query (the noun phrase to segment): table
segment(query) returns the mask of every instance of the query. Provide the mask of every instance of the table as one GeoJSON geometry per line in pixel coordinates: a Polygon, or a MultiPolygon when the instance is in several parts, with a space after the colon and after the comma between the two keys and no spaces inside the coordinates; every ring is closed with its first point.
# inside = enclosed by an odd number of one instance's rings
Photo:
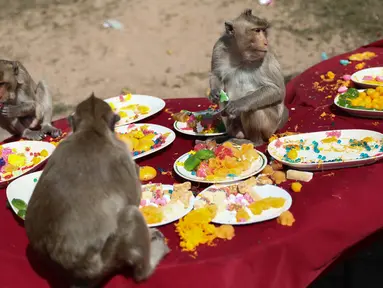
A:
{"type": "MultiPolygon", "coordinates": [[[[313,181],[303,184],[302,193],[292,193],[293,204],[290,210],[294,215],[296,220],[293,227],[280,226],[275,220],[236,228],[236,237],[230,241],[218,241],[216,247],[199,247],[197,259],[193,259],[189,254],[180,251],[178,237],[175,232],[173,223],[160,228],[168,239],[172,252],[165,258],[152,277],[146,282],[138,285],[122,276],[117,276],[110,280],[106,287],[110,288],[123,287],[153,287],[158,288],[181,287],[185,288],[206,287],[230,288],[235,287],[302,288],[307,286],[346,249],[383,227],[383,213],[381,209],[383,201],[379,180],[383,173],[383,163],[379,162],[371,166],[315,173],[313,181]]],[[[285,128],[286,131],[306,132],[333,129],[357,128],[383,131],[382,121],[354,118],[335,109],[331,104],[336,91],[326,92],[315,91],[312,87],[312,82],[321,80],[319,76],[331,69],[336,75],[336,80],[346,73],[351,74],[355,69],[355,63],[345,67],[339,64],[339,59],[345,59],[349,53],[319,63],[291,81],[287,87],[287,100],[291,118],[285,128]],[[335,117],[319,117],[324,112],[329,114],[334,113],[335,117]],[[324,98],[330,94],[333,98],[324,98]]],[[[0,214],[2,235],[0,239],[0,287],[49,287],[48,281],[54,287],[64,287],[65,280],[54,267],[43,266],[26,247],[28,242],[23,228],[11,211],[5,208],[6,197],[4,188],[0,193],[0,214]]],[[[155,180],[168,185],[183,179],[171,176],[172,166],[175,159],[192,148],[194,138],[177,134],[177,138],[172,145],[161,151],[137,161],[140,166],[149,165],[161,171],[155,180]]],[[[198,110],[207,108],[209,104],[206,99],[196,98],[192,99],[166,99],[166,110],[143,122],[159,124],[171,128],[173,123],[169,114],[183,109],[198,110]]],[[[356,51],[373,51],[380,56],[366,62],[366,67],[379,65],[383,66],[383,40],[361,48],[356,51]]],[[[68,132],[67,120],[63,119],[56,122],[57,126],[68,132]]],[[[266,145],[258,148],[264,153],[266,145]]],[[[288,182],[281,185],[288,190],[288,182]]],[[[200,190],[202,186],[193,188],[200,190]]]]}

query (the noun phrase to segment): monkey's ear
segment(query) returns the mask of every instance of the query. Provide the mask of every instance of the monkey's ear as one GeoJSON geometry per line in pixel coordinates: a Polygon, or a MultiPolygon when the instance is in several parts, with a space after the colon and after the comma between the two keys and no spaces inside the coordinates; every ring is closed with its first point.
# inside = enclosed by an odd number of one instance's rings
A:
{"type": "Polygon", "coordinates": [[[242,14],[246,16],[251,16],[252,14],[252,9],[245,9],[242,14]]]}
{"type": "Polygon", "coordinates": [[[71,115],[69,115],[67,119],[69,123],[70,127],[71,127],[73,132],[75,131],[76,127],[75,128],[74,117],[72,113],[71,115]]]}
{"type": "Polygon", "coordinates": [[[121,118],[118,114],[114,114],[112,120],[110,124],[109,123],[110,127],[109,127],[113,133],[115,129],[115,125],[121,118]]]}
{"type": "Polygon", "coordinates": [[[234,27],[232,22],[228,21],[226,21],[225,24],[225,29],[227,34],[233,36],[234,34],[234,27]]]}
{"type": "Polygon", "coordinates": [[[19,66],[17,61],[13,61],[12,64],[12,66],[13,72],[15,76],[19,75],[19,66]]]}
{"type": "Polygon", "coordinates": [[[23,84],[24,82],[24,77],[25,79],[24,75],[23,77],[24,73],[20,73],[20,65],[18,61],[13,61],[12,64],[13,73],[14,73],[16,79],[18,84],[23,84]]]}

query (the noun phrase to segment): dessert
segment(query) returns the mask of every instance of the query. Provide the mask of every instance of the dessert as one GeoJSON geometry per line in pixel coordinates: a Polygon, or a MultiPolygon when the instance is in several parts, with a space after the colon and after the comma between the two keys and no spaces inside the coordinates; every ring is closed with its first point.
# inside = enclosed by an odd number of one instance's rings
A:
{"type": "Polygon", "coordinates": [[[121,140],[127,145],[129,150],[132,152],[133,156],[137,156],[143,153],[148,151],[162,146],[166,141],[166,139],[169,135],[169,133],[162,134],[154,131],[155,130],[150,129],[148,125],[143,125],[138,127],[134,124],[132,124],[127,126],[128,131],[124,133],[120,133],[116,132],[116,136],[121,140]]]}
{"type": "Polygon", "coordinates": [[[216,110],[210,109],[197,112],[193,112],[185,110],[182,110],[178,113],[173,114],[173,120],[181,122],[186,123],[186,127],[181,130],[188,130],[192,131],[196,133],[204,134],[215,133],[221,133],[225,132],[225,127],[221,118],[216,110]]]}
{"type": "Polygon", "coordinates": [[[157,224],[171,219],[175,219],[179,215],[183,216],[190,204],[190,199],[194,196],[190,190],[191,186],[190,182],[186,182],[182,184],[174,184],[172,188],[170,185],[154,184],[147,184],[142,187],[142,194],[139,208],[148,224],[157,224]]]}
{"type": "Polygon", "coordinates": [[[226,142],[222,145],[218,145],[213,142],[209,142],[207,143],[202,143],[195,145],[194,149],[189,154],[188,158],[183,162],[177,162],[177,165],[182,166],[193,175],[210,181],[215,180],[224,180],[222,179],[237,177],[247,170],[251,168],[253,162],[260,157],[252,144],[244,144],[240,146],[234,146],[231,142],[226,142]]]}
{"type": "Polygon", "coordinates": [[[263,211],[273,208],[282,208],[286,201],[284,198],[278,197],[268,197],[264,198],[260,197],[256,191],[257,181],[253,176],[245,181],[233,185],[217,186],[212,186],[198,195],[194,205],[195,209],[200,209],[209,206],[214,205],[217,207],[215,220],[219,218],[219,223],[229,222],[230,223],[236,223],[247,222],[257,215],[261,215],[263,211]],[[221,219],[227,219],[224,221],[221,219]]]}
{"type": "Polygon", "coordinates": [[[37,165],[42,161],[49,156],[48,150],[44,149],[38,151],[32,151],[31,147],[25,147],[19,150],[6,147],[0,146],[0,181],[8,180],[14,177],[20,176],[22,174],[27,170],[37,165]]]}

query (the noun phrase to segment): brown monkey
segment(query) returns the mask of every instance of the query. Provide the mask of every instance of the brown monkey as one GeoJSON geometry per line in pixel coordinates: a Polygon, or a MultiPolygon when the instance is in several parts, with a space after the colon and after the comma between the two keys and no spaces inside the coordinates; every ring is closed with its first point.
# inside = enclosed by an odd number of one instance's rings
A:
{"type": "MultiPolygon", "coordinates": [[[[211,64],[210,85],[211,92],[209,98],[213,103],[218,103],[220,89],[224,90],[229,95],[229,101],[224,111],[223,118],[228,135],[222,139],[235,138],[235,143],[249,142],[241,139],[248,139],[256,145],[260,145],[267,141],[271,135],[284,126],[288,119],[288,111],[284,104],[285,92],[284,78],[277,60],[269,47],[267,36],[269,25],[268,21],[254,16],[251,9],[246,9],[242,14],[232,21],[225,22],[225,32],[214,45],[211,64]]],[[[222,142],[218,137],[217,142],[222,142]]]]}
{"type": "Polygon", "coordinates": [[[46,132],[55,138],[62,134],[61,130],[51,125],[52,117],[52,100],[46,86],[43,82],[35,83],[23,65],[17,61],[0,60],[0,101],[1,105],[0,116],[0,126],[11,134],[32,140],[40,140],[45,137],[46,132]],[[41,124],[41,130],[35,129],[41,124]]]}
{"type": "Polygon", "coordinates": [[[30,199],[26,213],[25,228],[32,248],[48,257],[72,274],[78,283],[92,287],[127,264],[133,268],[133,276],[136,281],[146,280],[152,273],[162,258],[170,251],[161,232],[156,229],[149,229],[138,208],[141,198],[141,184],[138,177],[138,170],[125,144],[116,138],[113,128],[120,117],[112,112],[108,104],[92,94],[89,98],[78,105],[74,114],[68,117],[74,132],[57,147],[48,161],[30,199]]]}

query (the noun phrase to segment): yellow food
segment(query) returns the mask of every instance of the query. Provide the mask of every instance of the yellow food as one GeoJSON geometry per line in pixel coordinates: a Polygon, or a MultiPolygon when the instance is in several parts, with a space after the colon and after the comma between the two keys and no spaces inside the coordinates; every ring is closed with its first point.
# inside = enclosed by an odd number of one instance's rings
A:
{"type": "Polygon", "coordinates": [[[40,153],[41,156],[46,157],[49,155],[48,151],[45,149],[43,149],[40,153]]]}
{"type": "Polygon", "coordinates": [[[301,192],[302,186],[302,184],[298,182],[293,182],[291,185],[291,190],[292,188],[293,192],[301,192]]]}
{"type": "Polygon", "coordinates": [[[249,220],[250,218],[250,216],[244,208],[241,208],[237,210],[236,214],[236,218],[237,222],[245,222],[249,220]]]}
{"type": "Polygon", "coordinates": [[[140,167],[139,173],[139,177],[141,181],[148,181],[153,179],[157,176],[157,172],[153,167],[147,166],[142,166],[144,167],[140,167]]]}
{"type": "Polygon", "coordinates": [[[231,240],[235,235],[234,227],[232,225],[228,225],[227,224],[216,227],[216,236],[221,239],[224,239],[231,240]]]}
{"type": "Polygon", "coordinates": [[[383,110],[383,87],[378,87],[374,89],[372,88],[367,89],[363,92],[359,92],[359,93],[358,97],[350,100],[351,104],[351,106],[356,107],[363,107],[367,109],[383,110]]]}
{"type": "Polygon", "coordinates": [[[271,176],[271,178],[275,183],[276,184],[278,185],[286,181],[286,176],[285,172],[281,171],[275,171],[271,176]]]}
{"type": "Polygon", "coordinates": [[[147,223],[148,224],[161,223],[164,217],[164,216],[161,208],[153,206],[143,206],[145,207],[141,207],[140,210],[144,217],[147,223]]]}
{"type": "Polygon", "coordinates": [[[180,245],[183,251],[193,252],[197,256],[196,247],[202,244],[206,244],[210,246],[214,246],[213,241],[217,238],[227,239],[229,240],[234,237],[234,229],[231,225],[227,225],[223,228],[217,228],[213,225],[209,223],[215,216],[217,209],[215,205],[209,205],[209,206],[197,209],[192,211],[183,218],[179,220],[179,222],[175,224],[176,228],[176,231],[179,235],[181,240],[180,245]]]}
{"type": "Polygon", "coordinates": [[[271,208],[280,208],[284,206],[286,200],[284,198],[278,197],[268,197],[254,202],[249,205],[248,207],[253,214],[255,215],[259,215],[265,210],[267,210],[271,208]]]}
{"type": "Polygon", "coordinates": [[[27,160],[25,155],[23,154],[10,154],[8,157],[8,163],[13,166],[18,167],[22,167],[26,165],[26,160],[27,160]]]}
{"type": "Polygon", "coordinates": [[[284,211],[286,212],[282,212],[280,216],[277,218],[277,222],[282,225],[285,226],[289,226],[291,227],[295,221],[295,219],[293,215],[290,211],[284,211]]]}

